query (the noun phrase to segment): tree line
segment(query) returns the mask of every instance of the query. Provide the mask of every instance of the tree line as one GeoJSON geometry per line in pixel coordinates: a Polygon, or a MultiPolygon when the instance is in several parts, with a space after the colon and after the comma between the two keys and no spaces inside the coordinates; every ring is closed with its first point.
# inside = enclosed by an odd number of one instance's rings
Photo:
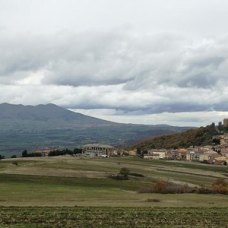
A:
{"type": "MultiPolygon", "coordinates": [[[[66,149],[62,149],[62,150],[59,149],[50,151],[48,154],[48,156],[55,156],[68,155],[72,155],[72,156],[77,154],[81,154],[82,153],[82,149],[78,148],[73,148],[75,149],[71,150],[67,148],[66,149]]],[[[44,155],[40,152],[36,152],[28,153],[27,149],[26,151],[25,149],[22,153],[22,157],[41,157],[44,155]]]]}

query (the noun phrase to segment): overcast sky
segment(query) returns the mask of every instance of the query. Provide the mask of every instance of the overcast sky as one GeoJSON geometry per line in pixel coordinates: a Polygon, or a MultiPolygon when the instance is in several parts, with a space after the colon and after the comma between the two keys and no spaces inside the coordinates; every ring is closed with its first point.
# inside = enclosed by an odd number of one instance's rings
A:
{"type": "Polygon", "coordinates": [[[198,126],[221,120],[228,115],[228,29],[227,25],[228,17],[228,0],[222,0],[51,0],[0,0],[0,103],[7,103],[30,105],[53,103],[72,110],[94,116],[114,121],[150,124],[158,124],[187,125],[198,126]]]}

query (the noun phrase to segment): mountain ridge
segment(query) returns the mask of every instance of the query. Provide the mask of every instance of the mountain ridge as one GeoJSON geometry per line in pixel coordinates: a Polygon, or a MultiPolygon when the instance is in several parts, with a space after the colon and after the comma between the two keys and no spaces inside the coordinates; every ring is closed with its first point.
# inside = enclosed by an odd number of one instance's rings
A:
{"type": "Polygon", "coordinates": [[[56,147],[61,146],[70,148],[80,146],[89,143],[100,143],[109,144],[115,146],[125,146],[137,141],[148,137],[174,133],[183,131],[187,128],[165,125],[151,125],[129,124],[117,123],[100,119],[71,111],[53,104],[39,105],[35,106],[15,105],[5,103],[0,105],[0,153],[20,153],[24,149],[33,150],[34,148],[45,147],[56,147]]]}
{"type": "Polygon", "coordinates": [[[58,127],[63,127],[64,121],[67,126],[69,121],[71,125],[79,127],[83,126],[88,125],[88,127],[93,126],[98,126],[114,125],[119,124],[113,122],[100,119],[93,117],[87,116],[83,114],[74,112],[69,110],[50,103],[45,105],[41,104],[36,106],[28,105],[14,105],[6,103],[0,105],[0,120],[19,121],[42,121],[40,122],[49,121],[56,121],[55,124],[58,127]]]}

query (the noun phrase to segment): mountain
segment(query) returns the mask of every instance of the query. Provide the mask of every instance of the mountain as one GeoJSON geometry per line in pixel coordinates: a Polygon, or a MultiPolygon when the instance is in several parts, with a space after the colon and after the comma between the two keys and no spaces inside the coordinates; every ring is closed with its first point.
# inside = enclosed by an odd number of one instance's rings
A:
{"type": "Polygon", "coordinates": [[[25,149],[32,150],[35,148],[46,147],[55,147],[59,146],[68,147],[73,147],[80,146],[87,143],[105,143],[117,146],[123,146],[148,137],[181,132],[187,128],[184,128],[166,125],[143,125],[125,124],[117,123],[96,118],[73,112],[61,107],[52,104],[32,106],[17,105],[7,104],[0,104],[0,154],[15,153],[21,153],[21,151],[25,149]]]}
{"type": "Polygon", "coordinates": [[[4,126],[4,130],[11,129],[16,129],[37,130],[43,129],[42,130],[46,128],[50,130],[51,129],[79,127],[88,127],[105,126],[116,125],[116,123],[111,122],[92,117],[87,116],[82,114],[73,112],[53,104],[41,105],[35,106],[13,105],[5,103],[0,105],[0,126],[4,126]],[[37,127],[34,129],[34,125],[37,127]]]}
{"type": "Polygon", "coordinates": [[[142,141],[133,145],[132,148],[138,148],[142,150],[151,149],[160,149],[165,148],[163,149],[183,148],[187,148],[191,146],[199,146],[212,145],[219,142],[216,142],[216,140],[213,140],[213,136],[219,135],[219,131],[217,127],[213,124],[205,127],[203,127],[192,129],[179,133],[157,137],[152,138],[145,140],[142,141]]]}

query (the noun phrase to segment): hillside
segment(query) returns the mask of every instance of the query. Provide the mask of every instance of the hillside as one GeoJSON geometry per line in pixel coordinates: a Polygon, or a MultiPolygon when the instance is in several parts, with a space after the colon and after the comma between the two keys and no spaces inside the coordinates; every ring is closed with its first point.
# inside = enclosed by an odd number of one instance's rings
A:
{"type": "Polygon", "coordinates": [[[136,141],[141,140],[150,136],[155,136],[180,132],[187,128],[184,128],[166,125],[139,125],[115,123],[73,112],[61,107],[52,104],[33,106],[16,105],[6,104],[0,104],[0,154],[8,154],[21,153],[22,150],[26,149],[31,150],[35,148],[50,146],[53,147],[61,146],[66,147],[74,147],[89,143],[104,143],[118,146],[127,145],[136,141]]]}
{"type": "Polygon", "coordinates": [[[187,148],[191,146],[197,146],[210,145],[213,143],[212,136],[217,135],[218,133],[216,129],[213,125],[209,125],[209,126],[192,129],[188,130],[184,132],[168,135],[152,138],[142,141],[138,143],[133,146],[134,148],[147,149],[159,149],[163,148],[167,149],[178,148],[187,148]]]}

